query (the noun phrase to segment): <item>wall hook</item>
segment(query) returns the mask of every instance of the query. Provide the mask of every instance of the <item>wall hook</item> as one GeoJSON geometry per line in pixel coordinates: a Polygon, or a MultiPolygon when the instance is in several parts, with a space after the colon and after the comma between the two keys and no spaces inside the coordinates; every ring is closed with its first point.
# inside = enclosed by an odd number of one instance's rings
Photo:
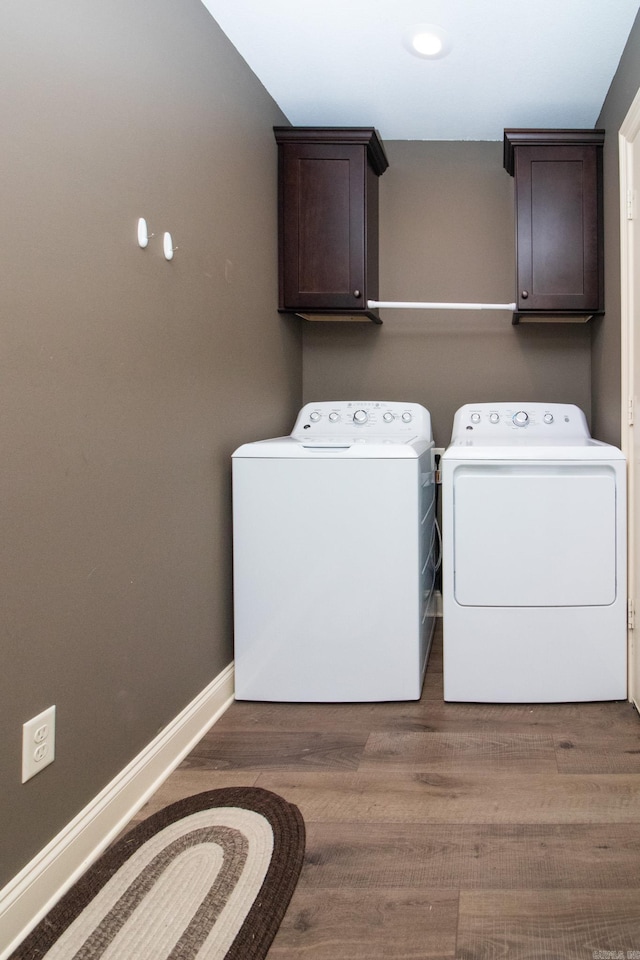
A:
{"type": "Polygon", "coordinates": [[[173,245],[172,235],[168,232],[165,232],[163,238],[163,250],[165,258],[169,261],[173,258],[174,252],[179,248],[173,245]]]}
{"type": "Polygon", "coordinates": [[[146,220],[145,218],[139,218],[137,228],[137,241],[139,246],[143,249],[147,247],[150,238],[154,237],[154,233],[149,233],[146,220]]]}

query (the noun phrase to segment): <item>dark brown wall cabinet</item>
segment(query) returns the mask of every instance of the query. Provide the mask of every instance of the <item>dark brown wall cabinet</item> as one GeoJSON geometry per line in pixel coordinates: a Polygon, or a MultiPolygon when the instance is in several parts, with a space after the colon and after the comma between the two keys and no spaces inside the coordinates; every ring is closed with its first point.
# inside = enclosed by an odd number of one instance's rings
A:
{"type": "Polygon", "coordinates": [[[378,299],[378,179],[388,166],[383,144],[374,128],[340,128],[274,127],[279,155],[279,311],[294,312],[309,320],[370,320],[381,322],[376,311],[368,309],[366,301],[378,299]]]}
{"type": "Polygon", "coordinates": [[[504,166],[515,182],[517,293],[513,322],[532,321],[584,321],[604,311],[603,264],[602,163],[604,130],[544,130],[510,129],[504,131],[504,166]]]}

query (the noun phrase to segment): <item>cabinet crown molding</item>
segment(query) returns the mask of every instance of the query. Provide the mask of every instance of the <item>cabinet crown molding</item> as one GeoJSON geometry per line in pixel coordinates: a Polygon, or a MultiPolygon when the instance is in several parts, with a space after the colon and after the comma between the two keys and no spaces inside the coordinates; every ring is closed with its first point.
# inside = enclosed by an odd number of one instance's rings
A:
{"type": "Polygon", "coordinates": [[[377,176],[381,176],[389,166],[383,143],[377,130],[372,127],[299,127],[274,126],[274,135],[277,143],[334,143],[343,145],[348,144],[363,146],[367,147],[367,157],[372,169],[377,176]]]}
{"type": "Polygon", "coordinates": [[[503,166],[511,176],[514,176],[515,163],[514,148],[518,146],[535,146],[554,145],[563,146],[582,145],[603,146],[606,132],[602,129],[538,129],[516,128],[504,130],[503,151],[503,166]]]}

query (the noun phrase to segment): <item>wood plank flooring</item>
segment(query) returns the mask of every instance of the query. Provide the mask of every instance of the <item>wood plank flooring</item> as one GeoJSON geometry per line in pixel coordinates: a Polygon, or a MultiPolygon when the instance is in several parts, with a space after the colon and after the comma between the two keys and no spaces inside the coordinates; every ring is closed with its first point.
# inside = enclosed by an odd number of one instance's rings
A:
{"type": "Polygon", "coordinates": [[[135,821],[186,795],[226,785],[258,785],[279,793],[299,806],[307,826],[307,850],[300,882],[268,956],[270,960],[438,960],[640,960],[640,717],[629,703],[517,705],[449,704],[442,697],[442,641],[437,631],[420,702],[327,705],[234,703],[141,811],[135,821]]]}

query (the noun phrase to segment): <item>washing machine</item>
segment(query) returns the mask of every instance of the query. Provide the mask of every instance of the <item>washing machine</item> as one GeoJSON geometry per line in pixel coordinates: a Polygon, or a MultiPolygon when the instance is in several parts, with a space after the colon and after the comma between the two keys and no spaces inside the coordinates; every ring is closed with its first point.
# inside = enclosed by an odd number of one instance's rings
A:
{"type": "Polygon", "coordinates": [[[624,456],[619,449],[592,439],[583,412],[574,405],[533,403],[482,403],[462,406],[455,415],[451,443],[442,456],[444,699],[454,701],[501,702],[563,702],[625,699],[627,692],[626,497],[624,456]]]}
{"type": "Polygon", "coordinates": [[[244,444],[232,456],[234,561],[235,697],[244,700],[331,702],[410,700],[420,698],[435,619],[433,590],[436,560],[434,460],[430,413],[416,403],[368,401],[322,402],[306,404],[300,411],[290,436],[244,444]]]}

